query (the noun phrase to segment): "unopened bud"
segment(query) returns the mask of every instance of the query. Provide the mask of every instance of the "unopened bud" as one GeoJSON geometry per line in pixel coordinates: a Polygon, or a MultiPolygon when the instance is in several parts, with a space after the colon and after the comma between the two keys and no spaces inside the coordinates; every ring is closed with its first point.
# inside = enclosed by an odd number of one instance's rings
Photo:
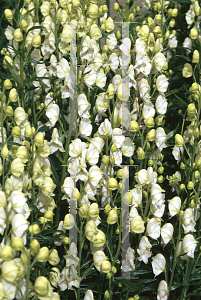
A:
{"type": "Polygon", "coordinates": [[[191,181],[189,181],[187,185],[187,189],[190,190],[192,190],[194,187],[194,183],[191,181]]]}

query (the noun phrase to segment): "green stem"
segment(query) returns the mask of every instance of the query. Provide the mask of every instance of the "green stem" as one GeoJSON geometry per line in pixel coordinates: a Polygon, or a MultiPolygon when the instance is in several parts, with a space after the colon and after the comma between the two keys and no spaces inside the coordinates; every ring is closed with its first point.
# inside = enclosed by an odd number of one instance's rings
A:
{"type": "Polygon", "coordinates": [[[22,42],[24,41],[20,42],[20,74],[21,90],[21,103],[23,109],[24,107],[24,80],[23,76],[24,64],[24,42],[22,42]]]}
{"type": "MultiPolygon", "coordinates": [[[[184,284],[186,284],[186,279],[188,270],[189,262],[189,257],[188,259],[185,272],[184,284]]],[[[182,291],[181,295],[180,300],[183,300],[183,297],[185,290],[186,287],[184,286],[182,290],[182,291]]]]}
{"type": "MultiPolygon", "coordinates": [[[[83,236],[83,231],[84,219],[81,219],[80,233],[79,238],[79,255],[78,270],[78,277],[80,277],[80,270],[81,260],[82,252],[83,244],[84,240],[82,240],[83,236]]],[[[77,299],[80,300],[80,288],[81,280],[80,282],[77,295],[77,299]]]]}

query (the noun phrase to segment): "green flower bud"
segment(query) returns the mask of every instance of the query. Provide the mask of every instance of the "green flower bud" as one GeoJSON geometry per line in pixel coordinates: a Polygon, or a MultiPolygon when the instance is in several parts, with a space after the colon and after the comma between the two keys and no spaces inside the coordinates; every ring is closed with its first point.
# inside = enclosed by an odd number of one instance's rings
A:
{"type": "Polygon", "coordinates": [[[187,189],[190,190],[192,190],[194,187],[194,183],[191,181],[189,181],[187,185],[187,189]]]}
{"type": "Polygon", "coordinates": [[[24,243],[22,238],[18,237],[14,237],[11,241],[11,247],[15,250],[17,251],[21,251],[24,247],[24,243]]]}
{"type": "Polygon", "coordinates": [[[150,128],[154,127],[154,119],[151,117],[149,117],[146,121],[145,123],[146,127],[150,128]]]}
{"type": "Polygon", "coordinates": [[[8,90],[12,88],[12,84],[10,80],[8,79],[7,78],[4,82],[4,85],[5,89],[6,89],[8,90]]]}
{"type": "Polygon", "coordinates": [[[14,126],[16,127],[13,127],[12,132],[12,136],[15,137],[20,137],[21,135],[21,131],[19,127],[18,126],[14,126]]]}
{"type": "Polygon", "coordinates": [[[192,28],[190,31],[190,38],[193,40],[197,39],[198,35],[198,32],[196,28],[192,28]]]}
{"type": "Polygon", "coordinates": [[[131,121],[130,124],[130,131],[133,132],[137,132],[139,130],[139,126],[137,122],[135,121],[131,121]]]}
{"type": "Polygon", "coordinates": [[[115,11],[118,11],[119,9],[119,4],[117,3],[115,3],[113,7],[114,12],[115,11]]]}
{"type": "Polygon", "coordinates": [[[118,183],[116,179],[114,178],[110,178],[108,182],[108,186],[107,184],[109,190],[113,191],[117,189],[118,187],[118,183]]]}
{"type": "Polygon", "coordinates": [[[179,134],[176,134],[175,137],[175,145],[178,147],[182,147],[184,145],[184,141],[183,137],[179,134]]]}
{"type": "Polygon", "coordinates": [[[6,245],[1,249],[1,251],[0,255],[1,259],[3,259],[4,261],[8,261],[13,259],[13,250],[10,246],[6,245]]]}

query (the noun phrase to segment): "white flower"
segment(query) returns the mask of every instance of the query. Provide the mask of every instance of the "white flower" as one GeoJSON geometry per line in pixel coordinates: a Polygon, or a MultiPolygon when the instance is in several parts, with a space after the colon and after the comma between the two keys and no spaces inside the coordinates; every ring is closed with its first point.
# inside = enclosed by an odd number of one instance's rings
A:
{"type": "Polygon", "coordinates": [[[109,59],[108,59],[110,68],[113,72],[117,72],[116,71],[118,68],[120,61],[119,63],[119,59],[116,53],[112,53],[109,57],[109,59]]]}
{"type": "Polygon", "coordinates": [[[106,43],[109,49],[110,50],[112,51],[115,47],[117,45],[117,41],[116,37],[114,33],[113,33],[109,35],[108,35],[106,39],[106,43]]]}
{"type": "Polygon", "coordinates": [[[133,155],[134,151],[134,144],[129,137],[126,137],[123,142],[121,148],[122,154],[127,157],[131,157],[133,155]]]}
{"type": "Polygon", "coordinates": [[[183,45],[183,48],[186,48],[187,53],[190,53],[192,48],[192,40],[188,37],[186,37],[182,45],[183,45]]]}
{"type": "Polygon", "coordinates": [[[115,144],[117,148],[120,148],[122,145],[125,139],[125,137],[122,133],[122,130],[119,128],[115,128],[114,130],[113,128],[112,135],[112,140],[113,144],[115,144]]]}
{"type": "Polygon", "coordinates": [[[67,179],[66,177],[62,186],[62,192],[65,192],[66,196],[69,196],[67,197],[71,198],[73,188],[75,188],[75,184],[73,179],[71,177],[67,177],[67,179]]]}
{"type": "Polygon", "coordinates": [[[157,300],[168,300],[169,295],[168,288],[166,281],[162,280],[162,282],[161,280],[158,287],[157,296],[157,300]]]}
{"type": "Polygon", "coordinates": [[[159,114],[163,115],[165,114],[167,110],[167,106],[168,104],[164,94],[163,93],[159,95],[156,100],[155,104],[156,110],[159,114]]]}
{"type": "Polygon", "coordinates": [[[154,257],[151,259],[153,259],[152,262],[152,266],[154,275],[157,276],[161,273],[164,272],[166,263],[165,257],[161,254],[160,253],[158,254],[154,257]]]}
{"type": "Polygon", "coordinates": [[[82,120],[81,118],[79,129],[80,134],[84,136],[90,136],[92,131],[92,127],[91,122],[89,119],[83,118],[82,120]]]}
{"type": "Polygon", "coordinates": [[[87,100],[87,98],[85,94],[83,93],[79,95],[77,99],[78,107],[78,113],[80,117],[85,118],[89,118],[90,116],[89,112],[91,105],[87,100]]]}
{"type": "Polygon", "coordinates": [[[97,86],[102,89],[102,87],[103,89],[106,83],[107,78],[105,74],[103,69],[101,68],[97,71],[96,76],[96,80],[95,82],[96,86],[97,86]]]}
{"type": "Polygon", "coordinates": [[[90,140],[91,144],[93,144],[98,150],[100,154],[103,148],[105,143],[103,139],[104,138],[99,137],[95,137],[90,140]]]}
{"type": "Polygon", "coordinates": [[[142,201],[142,189],[138,186],[135,188],[134,188],[131,190],[130,191],[133,197],[132,200],[132,205],[133,207],[137,207],[141,205],[142,201]]]}
{"type": "Polygon", "coordinates": [[[157,78],[156,83],[156,87],[159,92],[164,93],[166,92],[169,84],[168,82],[168,78],[164,75],[159,75],[157,78]]]}
{"type": "Polygon", "coordinates": [[[21,214],[23,210],[23,208],[27,200],[27,197],[26,199],[25,194],[19,191],[14,191],[11,193],[10,200],[13,208],[16,212],[21,214]]]}
{"type": "Polygon", "coordinates": [[[99,152],[97,148],[92,144],[90,144],[88,149],[87,150],[85,158],[86,162],[87,162],[91,165],[96,165],[98,163],[99,157],[99,152]]]}
{"type": "Polygon", "coordinates": [[[117,150],[113,152],[113,155],[115,160],[115,164],[117,165],[121,165],[122,161],[122,153],[120,149],[117,149],[117,150]]]}
{"type": "Polygon", "coordinates": [[[93,293],[91,290],[87,290],[84,297],[84,300],[94,300],[93,293]]]}
{"type": "Polygon", "coordinates": [[[168,46],[171,48],[176,48],[178,43],[178,42],[175,35],[174,34],[170,34],[168,42],[168,46]]]}
{"type": "Polygon", "coordinates": [[[104,112],[108,109],[110,100],[109,98],[107,99],[106,100],[105,93],[101,93],[97,96],[95,106],[99,113],[100,112],[104,112]]]}
{"type": "Polygon", "coordinates": [[[172,153],[176,161],[177,160],[179,162],[181,158],[180,153],[182,153],[183,155],[184,149],[183,147],[179,147],[175,145],[173,149],[172,153]]]}
{"type": "Polygon", "coordinates": [[[96,187],[98,183],[101,179],[103,175],[103,173],[98,166],[95,165],[95,166],[90,167],[88,175],[88,178],[91,184],[95,187],[96,187]]]}
{"type": "MultiPolygon", "coordinates": [[[[142,78],[138,83],[138,88],[140,95],[141,98],[143,99],[149,95],[150,89],[150,87],[147,80],[144,78],[142,78]]],[[[151,96],[147,97],[150,98],[150,97],[151,96]]]]}
{"type": "Polygon", "coordinates": [[[183,212],[182,219],[182,226],[184,230],[184,232],[185,234],[191,231],[195,231],[194,226],[195,228],[196,223],[194,219],[193,213],[192,212],[190,208],[188,208],[183,212]]]}
{"type": "Polygon", "coordinates": [[[146,229],[147,233],[151,238],[156,239],[160,236],[160,219],[154,218],[153,218],[149,220],[147,224],[147,228],[146,229]]]}
{"type": "Polygon", "coordinates": [[[194,235],[188,234],[184,237],[183,242],[183,249],[184,253],[187,253],[187,257],[188,256],[192,258],[194,258],[194,253],[195,249],[197,246],[198,241],[195,240],[193,236],[194,235]]]}
{"type": "Polygon", "coordinates": [[[171,217],[175,216],[180,210],[181,205],[181,201],[180,197],[177,196],[172,199],[167,201],[170,203],[168,203],[169,213],[171,217]]]}
{"type": "Polygon", "coordinates": [[[133,251],[131,247],[130,246],[127,250],[125,257],[125,258],[122,262],[122,268],[123,272],[127,272],[130,271],[135,270],[134,258],[135,258],[133,251]]]}
{"type": "Polygon", "coordinates": [[[145,102],[143,106],[142,113],[142,117],[143,115],[145,122],[148,118],[152,117],[153,118],[155,114],[155,112],[154,105],[150,102],[145,102]]]}
{"type": "Polygon", "coordinates": [[[13,217],[12,221],[12,225],[13,233],[18,237],[22,237],[22,236],[26,230],[27,230],[29,225],[28,226],[29,222],[26,219],[24,215],[22,214],[17,214],[13,217]]]}
{"type": "Polygon", "coordinates": [[[148,262],[148,258],[151,257],[151,252],[150,250],[152,246],[149,241],[147,237],[146,236],[142,236],[142,237],[139,244],[137,251],[137,252],[139,255],[138,259],[139,261],[143,261],[146,265],[148,262]]]}
{"type": "Polygon", "coordinates": [[[2,207],[0,207],[0,234],[3,235],[4,231],[4,230],[6,227],[6,213],[4,208],[2,207]]]}
{"type": "Polygon", "coordinates": [[[102,122],[98,129],[99,134],[103,136],[109,136],[107,135],[111,136],[112,134],[112,127],[110,121],[107,119],[105,119],[103,123],[102,122]]]}
{"type": "Polygon", "coordinates": [[[153,63],[156,69],[160,72],[161,72],[163,67],[165,64],[167,60],[167,58],[163,55],[165,54],[160,53],[156,53],[153,59],[153,63]]]}
{"type": "Polygon", "coordinates": [[[85,83],[88,87],[92,87],[96,80],[96,73],[97,73],[95,68],[97,68],[93,65],[90,65],[86,67],[83,73],[84,75],[85,73],[84,77],[84,81],[85,83]],[[88,74],[85,74],[86,73],[88,74]]]}
{"type": "Polygon", "coordinates": [[[52,104],[48,106],[46,110],[46,116],[47,116],[49,120],[50,121],[46,123],[47,126],[54,127],[59,118],[59,114],[60,110],[58,105],[56,104],[52,104]]]}
{"type": "Polygon", "coordinates": [[[165,245],[166,244],[171,240],[173,235],[174,229],[173,225],[170,223],[166,223],[166,225],[165,223],[161,229],[161,233],[162,241],[165,245]]]}
{"type": "Polygon", "coordinates": [[[60,152],[65,152],[65,150],[64,150],[62,142],[59,141],[59,136],[58,129],[56,128],[53,129],[52,137],[51,141],[49,143],[50,151],[51,149],[51,154],[52,154],[58,150],[62,151],[60,152]]]}
{"type": "Polygon", "coordinates": [[[165,133],[164,129],[162,127],[158,127],[155,132],[155,140],[157,147],[161,150],[166,147],[165,143],[167,139],[167,135],[165,133]]]}

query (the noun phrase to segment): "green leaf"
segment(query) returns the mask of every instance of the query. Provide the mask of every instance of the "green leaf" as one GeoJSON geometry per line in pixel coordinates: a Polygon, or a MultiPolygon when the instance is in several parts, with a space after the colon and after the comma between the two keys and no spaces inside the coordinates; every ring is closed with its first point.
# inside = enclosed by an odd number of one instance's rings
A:
{"type": "Polygon", "coordinates": [[[178,129],[179,125],[179,123],[176,128],[168,133],[167,136],[167,140],[174,136],[174,135],[178,129]]]}
{"type": "MultiPolygon", "coordinates": [[[[177,55],[175,56],[180,57],[188,61],[191,61],[191,58],[181,55],[177,55]]],[[[182,0],[182,1],[183,1],[184,0],[182,0]]]]}
{"type": "Polygon", "coordinates": [[[33,203],[28,203],[29,208],[34,212],[38,214],[41,214],[39,210],[36,205],[32,204],[33,203]]]}
{"type": "Polygon", "coordinates": [[[61,182],[58,175],[57,170],[58,168],[56,167],[55,160],[53,160],[53,158],[49,156],[48,158],[50,162],[52,171],[53,173],[53,177],[56,185],[60,188],[61,184],[61,182]]]}

